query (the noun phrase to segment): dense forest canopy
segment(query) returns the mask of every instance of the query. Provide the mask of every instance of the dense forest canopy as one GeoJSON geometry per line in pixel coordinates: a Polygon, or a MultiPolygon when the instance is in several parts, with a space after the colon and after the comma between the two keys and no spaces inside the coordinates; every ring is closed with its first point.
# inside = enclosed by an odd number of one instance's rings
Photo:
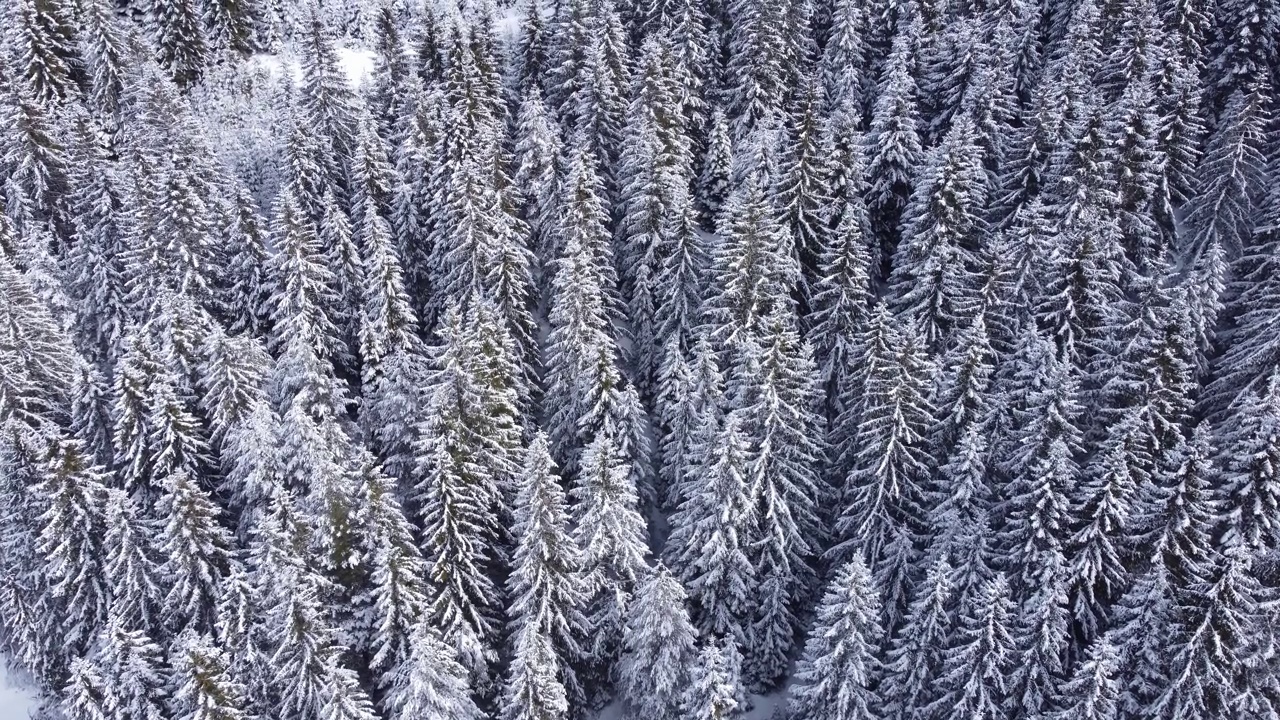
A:
{"type": "Polygon", "coordinates": [[[1280,142],[1274,117],[1280,70],[1280,0],[515,0],[5,0],[0,70],[0,653],[33,687],[49,720],[589,720],[602,710],[636,720],[734,720],[768,693],[788,720],[1184,720],[1280,718],[1280,142]],[[372,57],[372,72],[353,84],[343,57],[372,57]]]}

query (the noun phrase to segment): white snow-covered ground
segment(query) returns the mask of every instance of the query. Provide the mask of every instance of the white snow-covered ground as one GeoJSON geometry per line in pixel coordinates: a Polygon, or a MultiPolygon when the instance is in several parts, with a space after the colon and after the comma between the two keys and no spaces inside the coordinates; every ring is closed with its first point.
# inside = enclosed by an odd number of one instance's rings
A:
{"type": "Polygon", "coordinates": [[[10,676],[6,669],[0,666],[0,720],[29,720],[31,713],[36,707],[37,703],[30,691],[20,686],[18,682],[10,676]]]}

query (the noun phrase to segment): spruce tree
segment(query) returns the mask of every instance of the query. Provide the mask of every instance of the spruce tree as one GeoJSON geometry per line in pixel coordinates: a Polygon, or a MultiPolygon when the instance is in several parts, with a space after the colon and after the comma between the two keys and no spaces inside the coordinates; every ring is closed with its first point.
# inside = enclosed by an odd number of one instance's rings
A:
{"type": "Polygon", "coordinates": [[[548,643],[559,668],[553,675],[559,674],[562,689],[576,704],[584,701],[585,695],[571,668],[582,659],[588,628],[584,612],[589,590],[582,573],[581,553],[570,531],[566,498],[556,474],[545,434],[538,433],[526,452],[516,498],[517,515],[513,533],[516,541],[512,573],[508,580],[508,595],[511,599],[508,613],[517,643],[548,643]],[[537,634],[541,639],[531,640],[528,634],[537,634]]]}
{"type": "Polygon", "coordinates": [[[472,697],[467,671],[458,660],[457,651],[448,646],[431,626],[422,623],[415,631],[410,642],[410,654],[396,669],[392,685],[387,695],[386,704],[388,717],[398,720],[425,717],[449,717],[461,720],[478,720],[484,716],[472,697]]]}
{"type": "Polygon", "coordinates": [[[879,709],[880,699],[873,689],[875,678],[879,677],[876,650],[879,639],[879,617],[878,598],[868,569],[860,557],[856,556],[836,573],[816,610],[816,616],[790,691],[791,711],[807,718],[838,720],[868,717],[879,709]]]}
{"type": "Polygon", "coordinates": [[[157,52],[157,59],[170,73],[177,84],[184,87],[194,84],[202,74],[207,61],[208,49],[204,27],[201,21],[199,5],[193,0],[178,0],[171,2],[156,0],[147,8],[148,18],[157,52]]]}
{"type": "Polygon", "coordinates": [[[588,636],[592,641],[586,649],[588,663],[598,676],[609,672],[617,657],[619,636],[625,619],[630,595],[647,570],[645,558],[648,553],[645,522],[639,512],[636,491],[631,481],[629,467],[612,438],[601,432],[588,446],[582,455],[581,468],[569,494],[575,502],[575,541],[582,552],[583,568],[591,595],[587,611],[588,636]]]}
{"type": "Polygon", "coordinates": [[[1003,716],[1002,704],[1008,691],[1007,676],[1012,653],[1012,643],[1009,633],[1009,615],[1013,605],[1008,596],[1008,583],[999,575],[986,584],[961,607],[954,638],[945,651],[939,682],[941,692],[938,697],[925,711],[947,718],[998,718],[1003,716]]]}
{"type": "Polygon", "coordinates": [[[757,521],[749,492],[748,455],[740,414],[729,413],[720,429],[713,413],[701,421],[712,426],[709,430],[700,430],[699,435],[714,433],[714,443],[696,450],[701,456],[688,482],[687,495],[671,519],[673,529],[668,541],[668,558],[690,595],[695,609],[695,623],[704,636],[726,638],[740,644],[745,641],[751,621],[751,595],[756,573],[748,555],[752,528],[757,521]]]}
{"type": "Polygon", "coordinates": [[[915,716],[938,696],[937,682],[941,671],[946,640],[949,636],[951,623],[949,608],[953,605],[952,568],[939,558],[929,567],[923,581],[917,585],[902,627],[888,645],[883,666],[882,681],[877,692],[883,704],[883,716],[895,720],[906,720],[915,716]]]}
{"type": "Polygon", "coordinates": [[[624,700],[633,717],[640,718],[649,717],[667,719],[679,717],[683,695],[688,686],[696,654],[696,635],[685,606],[685,593],[680,583],[661,565],[638,585],[634,601],[628,609],[622,640],[622,656],[617,670],[624,700]]]}

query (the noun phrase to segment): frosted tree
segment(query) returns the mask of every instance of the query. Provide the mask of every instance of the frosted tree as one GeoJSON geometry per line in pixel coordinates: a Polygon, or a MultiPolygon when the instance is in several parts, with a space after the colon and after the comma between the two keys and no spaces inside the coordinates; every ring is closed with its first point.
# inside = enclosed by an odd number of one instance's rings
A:
{"type": "Polygon", "coordinates": [[[200,14],[200,6],[193,0],[179,0],[175,2],[154,2],[147,8],[148,20],[160,63],[168,70],[179,85],[188,87],[198,80],[207,61],[208,47],[200,14]]]}
{"type": "Polygon", "coordinates": [[[117,619],[112,619],[103,630],[93,660],[99,669],[105,686],[109,688],[106,703],[107,708],[120,716],[145,720],[160,720],[170,716],[167,710],[170,680],[162,648],[143,631],[126,627],[117,619]]]}
{"type": "Polygon", "coordinates": [[[739,413],[729,413],[720,429],[714,414],[702,420],[714,427],[699,433],[714,434],[714,442],[698,451],[704,455],[689,478],[684,500],[671,518],[672,532],[668,539],[668,559],[691,597],[696,625],[704,636],[728,638],[739,645],[745,641],[752,618],[751,598],[757,572],[750,562],[748,545],[757,519],[749,488],[748,448],[739,413]]]}
{"type": "Polygon", "coordinates": [[[591,597],[587,612],[588,632],[592,642],[586,650],[589,664],[606,671],[616,659],[618,637],[627,612],[628,600],[637,582],[647,571],[645,560],[648,550],[645,523],[637,508],[637,497],[627,463],[608,434],[600,433],[583,452],[581,469],[572,486],[570,496],[575,502],[575,540],[582,552],[583,568],[591,597]]]}
{"type": "Polygon", "coordinates": [[[547,642],[557,660],[562,690],[578,704],[585,696],[571,667],[583,657],[583,644],[588,638],[588,627],[584,612],[589,590],[582,573],[580,551],[570,531],[567,502],[554,468],[545,434],[538,433],[526,452],[516,499],[516,522],[512,532],[516,541],[512,572],[507,582],[510,601],[508,612],[517,642],[547,642]],[[524,637],[528,633],[536,633],[545,639],[536,641],[524,637]]]}
{"type": "MultiPolygon", "coordinates": [[[[498,543],[500,534],[497,511],[505,507],[503,491],[510,479],[501,472],[514,470],[486,448],[486,418],[479,379],[459,312],[450,312],[438,332],[445,343],[438,352],[428,407],[415,451],[417,459],[415,498],[423,525],[422,550],[430,568],[428,578],[432,588],[430,613],[450,643],[458,644],[463,637],[487,642],[498,629],[497,618],[502,605],[500,591],[489,572],[503,562],[498,543]]],[[[476,673],[478,659],[467,658],[463,661],[476,673]]]]}
{"type": "Polygon", "coordinates": [[[43,104],[56,103],[68,98],[76,91],[73,77],[75,57],[71,9],[63,2],[42,3],[35,0],[24,0],[10,5],[6,13],[7,27],[4,37],[5,48],[11,53],[24,88],[35,101],[43,104]]]}
{"type": "Polygon", "coordinates": [[[713,252],[709,268],[710,293],[703,310],[703,317],[709,328],[712,341],[719,347],[729,347],[743,334],[759,331],[765,318],[774,308],[787,309],[793,308],[791,294],[798,285],[800,269],[794,254],[794,242],[786,226],[782,224],[768,191],[767,178],[759,172],[753,172],[735,188],[722,211],[717,228],[721,238],[720,246],[713,252]]]}
{"type": "Polygon", "coordinates": [[[757,615],[743,653],[749,660],[747,675],[753,683],[767,687],[779,677],[794,639],[795,605],[815,588],[813,564],[824,532],[818,521],[818,505],[827,495],[817,471],[817,461],[823,451],[817,373],[810,346],[801,343],[792,318],[779,308],[766,319],[767,333],[758,345],[754,340],[743,350],[734,373],[734,406],[742,412],[743,430],[749,446],[748,481],[758,523],[750,537],[751,564],[767,571],[758,576],[757,615]]]}
{"type": "Polygon", "coordinates": [[[427,567],[416,544],[412,526],[402,509],[394,484],[366,451],[362,450],[359,459],[360,497],[354,522],[361,530],[360,542],[365,554],[364,564],[368,569],[368,587],[354,600],[366,616],[364,634],[359,645],[370,650],[369,668],[380,675],[378,685],[385,688],[393,681],[395,670],[411,654],[414,630],[423,620],[428,602],[426,588],[427,567]]]}
{"type": "Polygon", "coordinates": [[[807,718],[839,720],[868,717],[879,709],[880,699],[872,688],[878,673],[876,650],[879,639],[879,615],[878,598],[868,569],[860,557],[856,557],[838,570],[817,607],[813,626],[801,657],[790,692],[791,711],[807,718]]]}
{"type": "Polygon", "coordinates": [[[883,679],[877,692],[882,702],[884,717],[901,720],[914,717],[918,710],[929,707],[940,691],[937,684],[942,667],[945,646],[951,627],[949,609],[953,604],[954,592],[951,582],[952,568],[940,559],[930,566],[922,582],[917,586],[902,627],[888,645],[883,666],[883,679]]]}
{"type": "Polygon", "coordinates": [[[178,637],[177,657],[173,660],[177,688],[173,696],[178,717],[188,720],[242,720],[250,716],[247,690],[238,677],[227,653],[208,636],[191,633],[178,637]]]}
{"type": "Polygon", "coordinates": [[[632,717],[674,718],[680,716],[682,696],[688,686],[696,653],[696,633],[689,619],[685,605],[686,595],[680,583],[661,565],[638,585],[634,601],[628,609],[622,640],[622,656],[617,670],[623,697],[632,717]]]}
{"type": "Polygon", "coordinates": [[[924,157],[917,126],[919,122],[918,89],[913,74],[913,36],[919,34],[918,17],[912,16],[895,39],[880,83],[881,89],[875,101],[867,140],[869,148],[867,170],[869,185],[867,203],[872,215],[873,228],[883,248],[888,252],[896,246],[902,213],[912,192],[914,171],[924,157]]]}
{"type": "Polygon", "coordinates": [[[902,238],[894,256],[893,271],[889,280],[891,303],[898,315],[914,322],[930,347],[937,347],[954,327],[966,325],[965,308],[971,305],[976,283],[970,276],[974,262],[973,253],[984,230],[982,211],[986,198],[986,176],[973,122],[966,114],[954,122],[939,146],[931,152],[924,168],[916,179],[913,192],[904,212],[902,238]]]}
{"type": "Polygon", "coordinates": [[[926,386],[930,366],[918,339],[910,336],[912,327],[903,335],[891,329],[889,353],[884,362],[865,368],[866,377],[861,400],[862,412],[853,446],[857,448],[845,486],[842,511],[837,527],[841,542],[837,552],[847,553],[857,550],[869,557],[873,568],[877,566],[896,529],[918,532],[917,524],[921,521],[923,485],[929,466],[925,437],[931,416],[926,386]]]}
{"type": "Polygon", "coordinates": [[[186,472],[179,471],[167,476],[163,483],[164,492],[158,504],[158,510],[166,519],[159,551],[164,560],[160,568],[161,580],[169,589],[162,608],[166,624],[174,628],[189,627],[206,632],[212,629],[215,604],[218,594],[218,585],[227,568],[231,536],[219,522],[220,509],[186,472]]]}
{"type": "Polygon", "coordinates": [[[40,512],[36,522],[36,544],[44,559],[44,566],[52,581],[49,591],[64,609],[62,634],[70,655],[84,650],[106,618],[111,592],[103,567],[105,556],[102,539],[104,520],[101,508],[105,498],[107,477],[101,468],[93,464],[80,443],[65,439],[55,439],[49,442],[38,483],[30,488],[40,512]]]}
{"type": "Polygon", "coordinates": [[[1196,189],[1188,205],[1186,224],[1191,230],[1184,252],[1193,258],[1202,255],[1213,245],[1221,245],[1229,258],[1234,258],[1241,252],[1251,225],[1266,169],[1263,140],[1264,129],[1271,120],[1268,101],[1270,90],[1265,87],[1253,87],[1235,91],[1229,99],[1216,133],[1210,138],[1196,174],[1196,189]]]}
{"type": "Polygon", "coordinates": [[[1072,678],[1060,687],[1058,703],[1059,709],[1052,717],[1062,720],[1110,720],[1117,717],[1117,711],[1119,690],[1117,681],[1118,651],[1105,635],[1090,645],[1087,654],[1077,667],[1072,678]]]}
{"type": "Polygon", "coordinates": [[[1246,398],[1232,424],[1223,431],[1220,446],[1225,450],[1221,465],[1224,475],[1216,493],[1227,545],[1237,543],[1257,550],[1275,548],[1279,539],[1272,509],[1280,500],[1275,460],[1280,449],[1280,404],[1280,374],[1273,374],[1264,388],[1246,398]]]}
{"type": "Polygon", "coordinates": [[[998,718],[1003,716],[1002,706],[1007,692],[1007,676],[1012,653],[1012,644],[1009,632],[1009,616],[1012,604],[1008,596],[1008,585],[1001,576],[997,576],[982,587],[961,609],[953,641],[946,650],[939,678],[940,695],[926,710],[948,718],[998,718]]]}
{"type": "Polygon", "coordinates": [[[707,641],[700,651],[684,701],[684,716],[701,720],[727,720],[736,716],[742,708],[741,698],[745,692],[741,686],[740,667],[741,659],[732,641],[715,642],[707,641]]]}
{"type": "Polygon", "coordinates": [[[459,661],[456,650],[449,647],[429,625],[421,624],[415,631],[409,643],[410,652],[407,658],[397,666],[392,684],[387,694],[385,702],[388,717],[398,720],[426,717],[449,717],[461,720],[479,720],[483,715],[473,699],[467,671],[459,661]]]}
{"type": "Polygon", "coordinates": [[[570,705],[565,688],[558,677],[562,660],[558,658],[550,638],[535,624],[529,624],[517,631],[514,652],[505,693],[503,715],[506,720],[562,720],[569,715],[570,705]]]}

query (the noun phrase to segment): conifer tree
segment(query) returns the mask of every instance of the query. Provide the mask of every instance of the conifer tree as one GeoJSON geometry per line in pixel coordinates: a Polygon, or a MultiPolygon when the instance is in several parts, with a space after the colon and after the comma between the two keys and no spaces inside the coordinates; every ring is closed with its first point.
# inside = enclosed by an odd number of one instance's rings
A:
{"type": "Polygon", "coordinates": [[[1250,229],[1266,169],[1263,138],[1271,118],[1269,107],[1270,88],[1264,86],[1255,86],[1235,91],[1228,100],[1217,130],[1210,138],[1196,174],[1196,188],[1187,208],[1186,226],[1191,230],[1183,253],[1192,258],[1204,255],[1212,245],[1220,245],[1230,259],[1237,257],[1241,252],[1250,229]]]}
{"type": "Polygon", "coordinates": [[[793,238],[782,223],[768,193],[767,178],[760,172],[752,172],[734,191],[723,210],[718,222],[721,243],[712,256],[709,269],[710,293],[703,311],[704,320],[709,327],[711,340],[720,348],[730,347],[741,335],[760,331],[765,318],[775,309],[784,310],[793,307],[791,294],[798,285],[800,269],[795,257],[793,238]]]}
{"type": "Polygon", "coordinates": [[[818,415],[819,385],[811,347],[801,343],[792,317],[777,309],[765,321],[767,333],[758,343],[754,339],[745,347],[734,371],[734,405],[742,414],[750,454],[748,476],[758,522],[751,538],[751,564],[768,571],[758,577],[757,616],[746,646],[749,679],[756,685],[769,686],[780,676],[794,639],[795,605],[812,591],[815,583],[813,563],[824,534],[817,520],[817,506],[826,496],[816,467],[822,452],[821,420],[818,415]]]}
{"type": "Polygon", "coordinates": [[[174,697],[178,717],[194,720],[241,720],[250,716],[247,690],[239,679],[227,653],[208,636],[191,633],[180,636],[177,656],[173,661],[177,678],[177,687],[174,697]]]}
{"type": "Polygon", "coordinates": [[[1225,456],[1220,464],[1224,475],[1217,491],[1225,544],[1238,544],[1255,550],[1274,549],[1280,541],[1273,508],[1279,501],[1275,459],[1280,449],[1280,406],[1280,374],[1273,373],[1265,387],[1248,396],[1219,442],[1225,456]]]}
{"type": "MultiPolygon", "coordinates": [[[[487,423],[481,388],[469,350],[473,347],[465,334],[460,313],[452,311],[438,331],[445,344],[439,349],[429,402],[415,453],[418,459],[415,498],[423,522],[422,549],[430,568],[431,614],[448,642],[459,648],[460,637],[488,644],[497,630],[497,618],[501,607],[500,592],[490,571],[503,563],[498,544],[500,533],[497,511],[503,507],[503,489],[510,477],[501,473],[512,469],[502,457],[485,451],[487,423]]],[[[474,659],[464,656],[464,662],[473,673],[482,674],[474,659]]]]}
{"type": "Polygon", "coordinates": [[[628,465],[608,433],[599,433],[582,455],[581,470],[573,484],[570,495],[575,501],[575,539],[583,554],[583,568],[594,597],[588,613],[588,620],[595,647],[591,654],[595,663],[608,663],[612,660],[609,647],[615,641],[607,635],[618,628],[624,610],[617,602],[629,594],[646,569],[644,559],[648,553],[645,522],[638,511],[636,490],[632,484],[628,465]]]}
{"type": "Polygon", "coordinates": [[[910,337],[913,327],[904,334],[890,329],[886,361],[864,369],[866,379],[861,400],[861,416],[853,445],[855,454],[845,486],[842,511],[837,527],[841,543],[835,552],[846,554],[859,550],[869,558],[873,569],[878,568],[897,527],[915,533],[922,518],[923,487],[929,463],[925,441],[931,413],[927,398],[926,384],[930,368],[919,338],[910,337]]]}
{"type": "Polygon", "coordinates": [[[6,14],[6,30],[4,39],[7,52],[11,54],[26,91],[33,100],[42,104],[58,103],[73,97],[76,92],[73,40],[70,11],[63,2],[38,2],[34,0],[23,0],[10,5],[6,14]]]}
{"type": "Polygon", "coordinates": [[[860,557],[856,556],[837,571],[817,609],[815,620],[795,675],[797,681],[792,685],[790,703],[792,711],[804,717],[838,720],[866,717],[879,709],[879,698],[872,689],[878,670],[875,650],[879,640],[879,617],[878,598],[868,569],[860,557]]]}
{"type": "Polygon", "coordinates": [[[915,717],[920,710],[930,706],[938,691],[935,686],[941,672],[946,640],[949,636],[951,623],[949,609],[954,603],[951,581],[952,569],[943,559],[938,559],[929,568],[922,583],[917,586],[902,627],[889,644],[885,656],[882,680],[877,692],[883,704],[883,717],[899,720],[915,717]]]}
{"type": "Polygon", "coordinates": [[[164,478],[164,493],[157,508],[166,519],[159,551],[164,560],[160,570],[162,580],[169,589],[162,610],[167,625],[174,628],[188,627],[205,632],[212,630],[214,619],[213,612],[218,594],[218,586],[226,570],[231,539],[228,532],[218,523],[219,508],[186,472],[178,471],[164,478]]]}
{"type": "Polygon", "coordinates": [[[513,658],[505,698],[504,717],[508,720],[561,720],[569,716],[570,706],[566,691],[558,676],[562,660],[558,658],[549,637],[535,624],[530,624],[517,631],[513,658]]]}
{"type": "Polygon", "coordinates": [[[104,523],[101,507],[105,499],[107,478],[100,467],[94,466],[80,443],[63,438],[50,442],[40,482],[31,488],[39,507],[37,546],[44,559],[44,566],[52,581],[49,591],[65,609],[62,632],[68,655],[83,651],[98,629],[105,621],[111,592],[103,566],[105,555],[102,538],[104,523]]]}
{"type": "Polygon", "coordinates": [[[981,208],[985,205],[986,177],[972,119],[963,114],[954,123],[917,178],[911,199],[904,212],[902,242],[898,245],[889,282],[893,306],[897,314],[913,322],[930,347],[936,347],[953,328],[965,326],[964,308],[971,305],[975,281],[970,277],[974,263],[973,253],[984,230],[981,208]]]}
{"type": "Polygon", "coordinates": [[[622,640],[622,653],[618,673],[624,700],[634,717],[672,718],[679,717],[683,693],[687,689],[696,655],[696,635],[685,606],[685,593],[680,583],[660,564],[638,585],[634,601],[628,609],[622,640]]]}
{"type": "Polygon", "coordinates": [[[393,682],[386,699],[388,717],[398,720],[425,717],[449,717],[461,720],[478,720],[484,716],[473,699],[467,671],[458,660],[457,651],[449,647],[429,624],[419,624],[410,641],[410,654],[396,669],[393,682]]]}
{"type": "Polygon", "coordinates": [[[212,50],[226,49],[245,56],[258,49],[258,38],[261,28],[261,0],[213,0],[203,4],[203,20],[208,33],[208,44],[212,50]]]}
{"type": "Polygon", "coordinates": [[[508,594],[511,600],[508,612],[517,642],[548,643],[557,663],[562,690],[577,704],[583,701],[585,695],[572,668],[582,657],[588,629],[584,611],[588,596],[588,588],[582,575],[581,554],[570,531],[566,500],[555,472],[546,437],[538,433],[526,453],[516,498],[517,516],[513,534],[516,540],[512,573],[508,580],[508,594]],[[524,637],[526,633],[537,633],[543,639],[535,640],[524,637]]]}
{"type": "Polygon", "coordinates": [[[782,22],[783,6],[754,0],[738,0],[727,4],[729,21],[728,42],[728,62],[725,71],[725,84],[727,91],[726,117],[731,121],[734,138],[746,137],[764,119],[782,110],[787,90],[786,63],[782,22]]]}
{"type": "Polygon", "coordinates": [[[741,659],[732,641],[717,642],[707,641],[699,652],[692,678],[684,699],[684,716],[701,720],[730,720],[741,708],[742,689],[739,668],[741,659]]]}
{"type": "Polygon", "coordinates": [[[427,567],[415,542],[412,525],[405,515],[397,498],[393,481],[385,475],[372,457],[362,450],[360,460],[360,499],[355,524],[362,529],[361,545],[364,549],[368,571],[368,588],[356,600],[357,606],[367,613],[365,636],[359,644],[370,651],[369,668],[379,674],[378,685],[383,689],[394,683],[396,670],[412,654],[415,630],[425,617],[428,601],[426,587],[427,567]]]}
{"type": "Polygon", "coordinates": [[[1012,644],[1009,632],[1009,614],[1013,606],[1008,596],[1008,584],[998,575],[990,581],[961,608],[953,642],[946,649],[939,681],[941,693],[926,711],[948,718],[1002,718],[1002,707],[1007,691],[1007,675],[1012,652],[1012,644]]]}
{"type": "Polygon", "coordinates": [[[748,543],[756,520],[749,490],[748,451],[739,413],[729,413],[720,429],[713,413],[701,421],[712,426],[711,430],[700,430],[699,434],[714,432],[714,444],[695,450],[702,455],[688,481],[688,493],[671,519],[673,530],[668,540],[668,558],[693,600],[695,623],[704,636],[727,638],[738,644],[745,641],[751,620],[751,598],[756,569],[750,563],[748,543]]]}
{"type": "Polygon", "coordinates": [[[93,660],[99,669],[108,692],[106,705],[109,711],[119,716],[144,720],[161,720],[169,716],[167,710],[170,682],[162,648],[145,632],[127,627],[114,617],[103,630],[93,660]]]}
{"type": "Polygon", "coordinates": [[[851,410],[858,401],[859,388],[854,387],[860,353],[859,336],[870,323],[872,290],[871,281],[878,269],[873,259],[878,257],[865,206],[857,190],[852,190],[844,203],[834,229],[827,236],[827,244],[820,250],[817,279],[813,286],[813,309],[810,338],[814,345],[826,393],[829,414],[834,417],[851,410]]]}
{"type": "Polygon", "coordinates": [[[811,79],[808,85],[801,93],[784,137],[784,146],[773,192],[784,223],[789,227],[801,269],[801,292],[811,305],[812,286],[819,276],[819,256],[828,243],[829,228],[826,208],[831,204],[829,159],[822,150],[821,113],[824,101],[822,83],[811,79]]]}
{"type": "Polygon", "coordinates": [[[200,8],[194,0],[177,0],[173,2],[153,1],[148,8],[148,18],[157,51],[157,59],[170,73],[177,84],[184,87],[194,84],[202,74],[207,60],[208,48],[200,15],[200,8]]]}
{"type": "Polygon", "coordinates": [[[1110,720],[1117,717],[1118,688],[1116,675],[1118,660],[1118,651],[1105,635],[1090,645],[1086,656],[1077,667],[1071,679],[1060,688],[1058,702],[1059,710],[1052,716],[1063,720],[1110,720]]]}
{"type": "Polygon", "coordinates": [[[919,33],[918,21],[914,16],[896,37],[881,80],[881,89],[873,108],[867,140],[868,150],[867,176],[869,180],[867,203],[872,215],[872,226],[885,252],[891,252],[896,247],[902,213],[913,191],[913,175],[923,156],[919,132],[918,89],[912,73],[912,36],[919,33]]]}
{"type": "Polygon", "coordinates": [[[1065,679],[1068,653],[1071,649],[1071,624],[1065,562],[1061,552],[1055,549],[1044,554],[1043,567],[1037,570],[1038,584],[1022,605],[1011,631],[1015,655],[1010,669],[1008,707],[1012,713],[1022,712],[1029,716],[1043,715],[1053,709],[1058,687],[1065,679]]]}
{"type": "Polygon", "coordinates": [[[150,628],[159,626],[159,619],[152,615],[162,598],[158,566],[151,543],[156,530],[140,514],[126,492],[113,489],[108,492],[104,511],[106,531],[102,542],[106,548],[105,571],[111,586],[110,614],[114,621],[135,628],[150,628]]]}

